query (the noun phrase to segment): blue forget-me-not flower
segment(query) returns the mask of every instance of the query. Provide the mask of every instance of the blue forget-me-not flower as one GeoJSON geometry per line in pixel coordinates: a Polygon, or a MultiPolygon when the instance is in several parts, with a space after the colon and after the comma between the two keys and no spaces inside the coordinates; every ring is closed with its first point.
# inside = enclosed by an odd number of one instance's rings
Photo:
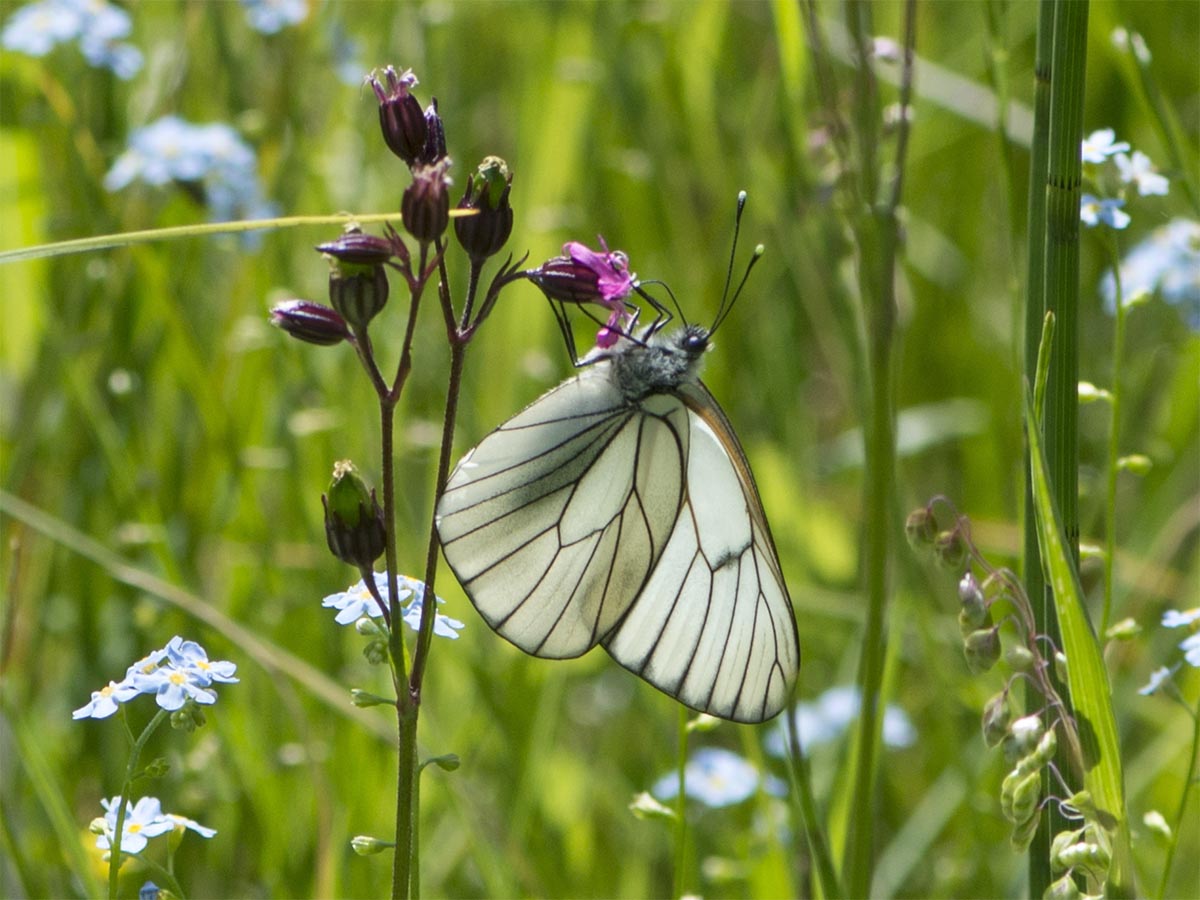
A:
{"type": "MultiPolygon", "coordinates": [[[[384,615],[362,579],[344,591],[327,596],[322,600],[322,606],[339,610],[334,622],[345,625],[352,624],[364,617],[378,618],[384,615]]],[[[407,625],[416,632],[419,628],[424,596],[424,584],[407,576],[398,576],[398,590],[402,604],[402,618],[407,625]]],[[[457,639],[464,623],[440,613],[436,613],[434,625],[434,634],[446,638],[457,639]]],[[[384,603],[388,602],[387,572],[375,572],[374,577],[377,590],[384,603]]],[[[435,601],[439,604],[445,603],[443,598],[437,597],[435,601]]]]}
{"type": "Polygon", "coordinates": [[[307,0],[240,0],[250,26],[263,34],[275,34],[287,27],[298,24],[306,19],[308,14],[307,0]]]}
{"type": "Polygon", "coordinates": [[[9,19],[0,35],[0,43],[5,49],[36,57],[46,56],[56,45],[77,41],[80,50],[89,64],[95,67],[108,68],[124,81],[132,77],[142,68],[143,56],[138,47],[123,41],[133,30],[128,12],[103,0],[41,0],[19,8],[9,19]]]}
{"type": "MultiPolygon", "coordinates": [[[[814,702],[803,702],[796,705],[793,711],[801,744],[806,751],[816,746],[836,740],[846,732],[858,717],[861,709],[861,693],[857,686],[846,685],[829,688],[814,702]]],[[[894,748],[904,748],[916,743],[916,730],[906,712],[898,706],[889,704],[883,709],[882,738],[885,745],[894,748]]],[[[787,756],[787,723],[782,718],[779,725],[770,732],[765,741],[767,751],[777,757],[787,756]]]]}
{"type": "MultiPolygon", "coordinates": [[[[734,752],[721,748],[706,747],[696,751],[684,765],[686,795],[710,807],[719,808],[737,804],[753,796],[760,783],[760,774],[754,765],[734,752]]],[[[660,800],[668,800],[678,795],[678,772],[673,772],[662,776],[651,788],[651,793],[660,800]]],[[[775,793],[782,793],[782,786],[772,778],[767,788],[775,793]]]]}
{"type": "Polygon", "coordinates": [[[205,650],[198,643],[175,636],[167,645],[129,666],[123,679],[92,693],[90,702],[72,712],[74,719],[92,718],[99,719],[110,717],[124,703],[141,694],[154,694],[160,707],[169,711],[179,710],[189,698],[203,705],[215,704],[217,697],[211,686],[215,682],[236,683],[236,664],[226,661],[209,661],[205,650]]]}
{"type": "MultiPolygon", "coordinates": [[[[1122,293],[1125,302],[1129,303],[1144,293],[1159,293],[1164,301],[1177,308],[1192,330],[1200,330],[1200,222],[1177,217],[1166,225],[1158,227],[1126,254],[1120,265],[1122,293]]],[[[1113,272],[1109,271],[1102,277],[1100,289],[1108,310],[1112,312],[1115,307],[1116,286],[1113,272]]]]}
{"type": "Polygon", "coordinates": [[[196,183],[203,188],[206,202],[215,221],[272,217],[276,209],[263,199],[257,171],[257,158],[254,151],[231,126],[221,123],[197,125],[170,114],[134,131],[129,138],[127,149],[120,155],[104,178],[105,189],[116,192],[137,181],[153,186],[162,186],[173,182],[196,183]]]}

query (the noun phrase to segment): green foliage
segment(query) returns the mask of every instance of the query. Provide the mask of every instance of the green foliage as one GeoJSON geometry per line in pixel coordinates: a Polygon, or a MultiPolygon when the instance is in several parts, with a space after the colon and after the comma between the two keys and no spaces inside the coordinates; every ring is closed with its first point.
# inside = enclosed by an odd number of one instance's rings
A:
{"type": "MultiPolygon", "coordinates": [[[[258,250],[213,235],[0,265],[0,504],[4,585],[0,751],[0,895],[94,896],[105,878],[86,826],[122,780],[127,745],[113,722],[71,721],[70,711],[145,652],[178,633],[239,664],[239,677],[193,735],[157,732],[145,757],[167,756],[170,774],[145,789],[220,832],[212,841],[183,840],[176,872],[191,896],[380,896],[389,884],[389,855],[355,856],[351,837],[392,835],[395,711],[352,706],[349,688],[390,695],[385,667],[366,666],[357,634],[337,627],[319,601],[359,577],[326,552],[320,497],[335,459],[353,458],[374,485],[375,402],[350,351],[296,343],[266,323],[269,304],[291,296],[323,301],[329,269],[310,247],[336,236],[337,225],[267,231],[258,250]]],[[[206,212],[183,190],[135,186],[109,194],[100,182],[132,129],[166,113],[233,124],[256,148],[266,193],[287,216],[397,211],[407,175],[379,138],[374,97],[334,76],[334,26],[358,42],[362,65],[413,66],[445,119],[457,200],[467,174],[489,153],[509,161],[516,226],[506,248],[536,263],[598,233],[629,254],[634,272],[669,282],[689,320],[710,321],[721,292],[737,190],[750,193],[743,237],[768,249],[707,361],[706,381],[731,416],[754,466],[801,625],[803,699],[854,680],[867,608],[859,582],[863,426],[850,245],[832,199],[838,178],[791,3],[312,3],[308,22],[267,37],[248,28],[239,4],[130,4],[146,69],[123,83],[64,46],[43,59],[0,54],[0,249],[206,221],[206,212]]],[[[943,493],[973,518],[975,540],[994,558],[1018,557],[1022,438],[1019,304],[1012,288],[1024,189],[1036,6],[999,4],[1003,28],[991,32],[982,3],[921,5],[917,49],[933,66],[918,74],[903,205],[895,389],[899,406],[895,487],[903,510],[943,493]],[[981,101],[999,53],[1017,109],[1010,118],[1012,183],[1001,177],[1000,141],[981,101]]],[[[421,760],[457,754],[461,767],[428,766],[421,778],[422,889],[430,896],[658,896],[673,886],[672,829],[631,815],[629,803],[677,764],[675,706],[599,653],[560,663],[528,658],[491,633],[443,568],[437,591],[467,628],[432,654],[419,732],[421,760]]],[[[1146,630],[1106,655],[1139,886],[1155,885],[1167,851],[1137,825],[1150,809],[1175,819],[1193,723],[1163,698],[1136,694],[1182,636],[1156,627],[1163,609],[1193,605],[1200,564],[1194,513],[1200,488],[1200,339],[1158,298],[1128,316],[1121,452],[1148,454],[1154,467],[1119,479],[1113,622],[1132,616],[1146,630]]],[[[875,810],[876,895],[1002,896],[1019,893],[1024,869],[996,803],[1004,766],[979,737],[979,710],[1001,687],[998,674],[967,675],[950,586],[899,552],[888,625],[884,695],[914,719],[916,745],[881,749],[875,810]]],[[[1092,3],[1083,127],[1113,127],[1175,178],[1171,158],[1196,172],[1198,7],[1191,3],[1092,3]],[[1191,139],[1167,152],[1132,65],[1108,40],[1118,24],[1141,32],[1152,52],[1157,98],[1191,139]]],[[[693,889],[707,897],[807,895],[813,882],[801,825],[767,794],[725,810],[689,808],[693,889]]],[[[457,443],[462,450],[570,371],[552,316],[532,286],[508,290],[467,355],[457,443]]],[[[419,578],[427,538],[447,359],[442,325],[431,302],[417,324],[413,373],[398,415],[400,568],[419,578]]],[[[1080,257],[1079,378],[1109,388],[1113,326],[1096,289],[1108,257],[1085,233],[1080,257]]],[[[1098,403],[1079,410],[1080,535],[1102,544],[1107,417],[1098,403]]],[[[849,736],[813,748],[810,774],[816,810],[826,817],[845,803],[849,736]]],[[[759,749],[762,730],[723,725],[688,742],[734,748],[786,782],[787,767],[759,749]]],[[[1173,183],[1169,197],[1134,208],[1128,243],[1191,207],[1173,183]]],[[[403,331],[402,293],[394,285],[378,352],[392,362],[403,331]]],[[[1102,587],[1098,565],[1079,571],[1084,605],[1098,622],[1102,587]]],[[[1182,815],[1178,859],[1200,855],[1200,816],[1182,815]]],[[[876,4],[874,32],[898,38],[899,4],[876,4]]],[[[1178,864],[1166,895],[1196,894],[1195,872],[1178,864]]],[[[130,706],[137,730],[154,712],[146,698],[130,706]]],[[[145,876],[131,868],[121,888],[130,897],[145,876]]],[[[1198,673],[1186,669],[1179,684],[1194,699],[1198,673]]],[[[466,266],[450,270],[461,296],[466,266]]]]}

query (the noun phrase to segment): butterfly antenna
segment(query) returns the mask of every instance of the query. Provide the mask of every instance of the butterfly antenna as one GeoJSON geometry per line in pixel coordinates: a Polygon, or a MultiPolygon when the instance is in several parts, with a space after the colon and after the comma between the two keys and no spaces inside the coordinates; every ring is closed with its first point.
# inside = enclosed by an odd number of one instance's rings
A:
{"type": "Polygon", "coordinates": [[[761,244],[757,246],[735,290],[730,295],[730,288],[742,218],[747,199],[747,193],[743,191],[738,193],[733,241],[721,301],[710,332],[715,332],[727,316],[741,293],[751,271],[761,258],[765,250],[761,244]]]}

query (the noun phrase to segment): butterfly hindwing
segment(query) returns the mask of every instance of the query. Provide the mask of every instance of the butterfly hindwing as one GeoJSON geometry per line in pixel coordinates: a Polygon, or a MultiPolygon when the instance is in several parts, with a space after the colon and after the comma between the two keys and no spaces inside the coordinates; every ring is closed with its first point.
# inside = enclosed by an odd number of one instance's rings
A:
{"type": "Polygon", "coordinates": [[[794,616],[758,492],[741,447],[717,403],[699,382],[690,382],[668,395],[688,412],[687,480],[678,518],[667,545],[638,600],[604,645],[618,662],[690,707],[735,721],[760,722],[780,712],[791,695],[799,663],[799,645],[794,616]]]}
{"type": "Polygon", "coordinates": [[[688,422],[682,403],[651,397],[646,407],[628,403],[607,374],[608,363],[599,363],[555,388],[494,431],[458,464],[438,505],[438,528],[446,558],[476,607],[495,630],[527,653],[550,658],[576,657],[594,646],[624,617],[662,553],[677,517],[683,489],[683,462],[687,454],[688,422]]]}

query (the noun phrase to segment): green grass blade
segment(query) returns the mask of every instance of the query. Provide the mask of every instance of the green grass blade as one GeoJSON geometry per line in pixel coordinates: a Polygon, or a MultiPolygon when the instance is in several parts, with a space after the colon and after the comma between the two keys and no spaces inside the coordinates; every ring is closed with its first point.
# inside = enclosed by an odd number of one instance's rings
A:
{"type": "Polygon", "coordinates": [[[1113,860],[1109,873],[1108,896],[1129,896],[1134,891],[1128,827],[1125,812],[1123,777],[1115,718],[1111,700],[1111,688],[1097,638],[1083,604],[1083,595],[1073,558],[1066,542],[1051,491],[1047,465],[1031,397],[1026,393],[1025,421],[1029,444],[1034,505],[1041,557],[1052,592],[1061,632],[1062,648],[1067,657],[1068,685],[1084,756],[1084,783],[1094,802],[1114,830],[1113,860]]]}

